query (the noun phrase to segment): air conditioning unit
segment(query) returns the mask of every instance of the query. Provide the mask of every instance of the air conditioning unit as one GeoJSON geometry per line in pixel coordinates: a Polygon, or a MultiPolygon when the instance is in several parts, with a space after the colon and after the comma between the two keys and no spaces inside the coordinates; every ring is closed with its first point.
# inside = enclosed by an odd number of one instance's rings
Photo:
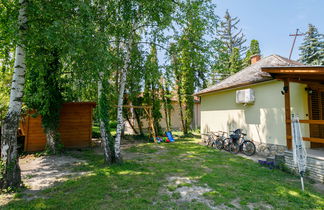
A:
{"type": "Polygon", "coordinates": [[[241,90],[237,90],[236,93],[236,103],[243,104],[253,104],[255,101],[255,97],[254,90],[252,89],[245,89],[241,90]]]}

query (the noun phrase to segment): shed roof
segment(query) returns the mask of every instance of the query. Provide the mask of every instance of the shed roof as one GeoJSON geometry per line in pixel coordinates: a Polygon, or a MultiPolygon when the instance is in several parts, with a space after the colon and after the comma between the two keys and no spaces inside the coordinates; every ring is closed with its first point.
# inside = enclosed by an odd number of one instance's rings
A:
{"type": "Polygon", "coordinates": [[[247,67],[227,78],[217,84],[204,89],[194,94],[194,95],[198,96],[213,92],[224,90],[228,89],[257,83],[272,80],[274,79],[270,74],[261,70],[262,67],[283,66],[303,66],[303,64],[293,60],[288,59],[278,55],[270,55],[247,67]]]}

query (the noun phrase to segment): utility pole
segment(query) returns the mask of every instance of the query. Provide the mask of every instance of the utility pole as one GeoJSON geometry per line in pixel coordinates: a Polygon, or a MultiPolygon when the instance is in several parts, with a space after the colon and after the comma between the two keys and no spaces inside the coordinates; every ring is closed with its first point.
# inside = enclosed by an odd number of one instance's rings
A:
{"type": "Polygon", "coordinates": [[[301,36],[305,35],[301,33],[299,35],[298,31],[299,33],[299,29],[297,29],[295,34],[291,34],[288,36],[294,36],[294,38],[292,46],[290,51],[289,60],[291,59],[292,54],[294,47],[297,36],[301,36]]]}

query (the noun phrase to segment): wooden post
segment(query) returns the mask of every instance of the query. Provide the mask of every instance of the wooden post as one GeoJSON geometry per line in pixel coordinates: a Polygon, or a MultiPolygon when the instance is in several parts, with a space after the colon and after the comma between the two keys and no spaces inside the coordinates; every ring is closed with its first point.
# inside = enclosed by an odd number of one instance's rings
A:
{"type": "Polygon", "coordinates": [[[145,111],[148,116],[149,124],[150,128],[151,126],[152,132],[151,131],[154,142],[158,142],[156,140],[156,136],[155,131],[154,124],[152,120],[152,115],[151,108],[144,108],[145,111]]]}
{"type": "Polygon", "coordinates": [[[284,81],[284,89],[285,95],[284,93],[285,99],[285,113],[286,131],[286,141],[287,147],[288,149],[292,149],[292,139],[287,137],[291,137],[292,136],[291,129],[291,116],[290,95],[290,91],[289,82],[288,78],[285,78],[284,81]]]}
{"type": "MultiPolygon", "coordinates": [[[[121,106],[126,108],[130,108],[134,109],[135,108],[139,108],[144,109],[144,110],[148,117],[149,123],[149,127],[151,127],[152,131],[153,132],[151,132],[155,143],[156,141],[157,143],[156,136],[154,125],[152,118],[152,106],[141,106],[125,105],[121,105],[121,106]]],[[[120,106],[115,106],[118,107],[120,106]]]]}

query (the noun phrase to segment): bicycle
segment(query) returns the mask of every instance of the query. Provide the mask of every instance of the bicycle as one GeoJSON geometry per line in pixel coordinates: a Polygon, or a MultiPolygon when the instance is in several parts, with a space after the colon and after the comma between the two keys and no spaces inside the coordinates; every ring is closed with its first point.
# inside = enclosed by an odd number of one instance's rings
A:
{"type": "Polygon", "coordinates": [[[237,129],[234,131],[230,131],[233,132],[230,136],[231,142],[229,146],[229,151],[234,154],[236,154],[241,151],[244,154],[248,156],[251,156],[255,154],[256,150],[256,148],[253,142],[250,140],[245,139],[246,134],[242,132],[242,129],[237,129]]]}
{"type": "Polygon", "coordinates": [[[211,132],[209,132],[206,134],[208,137],[204,142],[207,147],[212,146],[213,143],[218,137],[219,136],[218,133],[210,131],[211,132]]]}
{"type": "Polygon", "coordinates": [[[227,134],[227,132],[222,131],[218,131],[217,134],[218,134],[216,140],[213,141],[211,146],[214,148],[216,148],[220,150],[224,148],[224,143],[226,139],[225,134],[227,134]]]}

